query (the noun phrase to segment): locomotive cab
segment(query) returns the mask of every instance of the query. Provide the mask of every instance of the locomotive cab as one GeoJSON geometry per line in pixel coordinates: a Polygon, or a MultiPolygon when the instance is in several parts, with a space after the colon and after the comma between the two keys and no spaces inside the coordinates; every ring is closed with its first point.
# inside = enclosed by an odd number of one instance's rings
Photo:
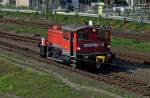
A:
{"type": "Polygon", "coordinates": [[[110,65],[112,60],[112,55],[110,45],[110,27],[106,26],[97,26],[95,27],[90,27],[84,28],[76,32],[77,34],[77,51],[76,49],[77,61],[80,62],[88,62],[88,66],[92,67],[96,67],[98,69],[103,65],[110,65]],[[94,65],[96,66],[93,66],[94,65]]]}
{"type": "Polygon", "coordinates": [[[89,67],[91,67],[99,69],[101,66],[102,65],[107,64],[111,64],[112,58],[113,57],[111,52],[110,45],[110,28],[107,26],[98,26],[80,25],[69,25],[65,26],[54,26],[49,29],[48,34],[48,38],[44,40],[42,38],[42,43],[40,46],[40,52],[42,56],[55,60],[69,63],[70,65],[77,66],[82,66],[84,67],[87,63],[89,67]]]}

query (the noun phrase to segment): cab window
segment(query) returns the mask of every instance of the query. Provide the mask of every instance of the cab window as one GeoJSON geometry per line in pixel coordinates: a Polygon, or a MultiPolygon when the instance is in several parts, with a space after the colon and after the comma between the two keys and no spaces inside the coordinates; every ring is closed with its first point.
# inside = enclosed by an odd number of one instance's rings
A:
{"type": "Polygon", "coordinates": [[[82,31],[80,31],[76,34],[78,34],[78,39],[79,41],[84,40],[88,40],[88,32],[82,31]]]}

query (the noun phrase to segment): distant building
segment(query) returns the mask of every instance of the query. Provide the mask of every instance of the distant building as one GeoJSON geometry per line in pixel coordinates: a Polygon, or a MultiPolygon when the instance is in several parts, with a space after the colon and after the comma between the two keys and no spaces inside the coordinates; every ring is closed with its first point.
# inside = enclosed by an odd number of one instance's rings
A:
{"type": "Polygon", "coordinates": [[[43,7],[40,5],[42,5],[44,1],[42,0],[29,0],[29,7],[35,8],[38,9],[43,7]]]}
{"type": "Polygon", "coordinates": [[[9,0],[0,0],[0,4],[3,5],[9,4],[9,0]]]}
{"type": "Polygon", "coordinates": [[[16,6],[20,6],[29,7],[30,3],[30,0],[16,0],[16,6]]]}
{"type": "Polygon", "coordinates": [[[144,5],[150,3],[150,0],[113,0],[116,1],[124,1],[128,3],[128,6],[132,6],[131,7],[135,5],[138,5],[136,6],[140,5],[139,6],[141,5],[144,5]]]}
{"type": "Polygon", "coordinates": [[[16,4],[16,0],[9,0],[9,4],[17,5],[16,4]]]}
{"type": "Polygon", "coordinates": [[[79,8],[79,0],[60,0],[61,7],[63,8],[72,9],[70,8],[77,9],[79,8]]]}
{"type": "Polygon", "coordinates": [[[43,4],[44,0],[16,0],[16,6],[19,6],[30,7],[38,9],[42,7],[41,5],[43,4]]]}
{"type": "Polygon", "coordinates": [[[93,2],[101,2],[99,1],[103,2],[106,0],[80,0],[78,1],[82,4],[91,4],[93,2]]]}
{"type": "Polygon", "coordinates": [[[91,2],[104,2],[106,4],[110,5],[114,3],[115,2],[127,2],[129,6],[131,6],[139,4],[140,5],[150,3],[150,0],[79,0],[80,4],[89,4],[90,6],[91,2]]]}

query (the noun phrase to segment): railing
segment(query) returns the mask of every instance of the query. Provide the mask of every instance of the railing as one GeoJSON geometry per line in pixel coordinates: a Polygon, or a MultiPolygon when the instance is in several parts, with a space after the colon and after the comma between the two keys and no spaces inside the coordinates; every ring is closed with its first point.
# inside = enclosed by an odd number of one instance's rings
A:
{"type": "Polygon", "coordinates": [[[41,11],[33,10],[26,10],[14,9],[9,9],[1,8],[0,11],[7,12],[14,12],[27,13],[41,13],[41,11]]]}
{"type": "MultiPolygon", "coordinates": [[[[146,20],[141,18],[134,18],[126,16],[119,16],[105,15],[101,16],[103,15],[89,13],[83,12],[68,12],[55,10],[54,13],[60,15],[74,15],[75,17],[75,15],[79,16],[92,17],[101,18],[110,19],[119,20],[125,22],[123,21],[128,21],[142,23],[150,24],[150,20],[146,20]]],[[[43,11],[31,10],[27,10],[13,9],[7,9],[1,8],[0,11],[7,12],[13,12],[28,13],[37,13],[41,14],[42,12],[43,11]]]]}

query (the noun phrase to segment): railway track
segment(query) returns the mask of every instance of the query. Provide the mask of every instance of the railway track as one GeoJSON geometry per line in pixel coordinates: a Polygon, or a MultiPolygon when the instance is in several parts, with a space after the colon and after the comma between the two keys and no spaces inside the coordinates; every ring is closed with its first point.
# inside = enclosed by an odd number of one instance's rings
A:
{"type": "MultiPolygon", "coordinates": [[[[70,67],[53,61],[48,59],[42,58],[40,57],[38,52],[37,52],[33,49],[26,48],[24,45],[24,47],[17,45],[10,44],[9,41],[7,42],[0,41],[0,48],[3,49],[17,53],[32,59],[34,59],[41,62],[46,63],[50,65],[53,65],[67,70],[73,72],[77,73],[86,77],[98,80],[107,83],[119,86],[119,87],[127,90],[131,92],[135,92],[140,94],[144,96],[150,96],[150,84],[149,84],[144,81],[138,80],[133,78],[126,75],[122,75],[114,72],[109,74],[107,73],[103,73],[95,74],[78,69],[75,69],[70,67]]],[[[35,39],[32,40],[34,41],[31,41],[32,39],[24,37],[16,36],[15,37],[14,33],[12,38],[11,34],[7,34],[6,33],[5,38],[7,37],[8,41],[10,39],[18,40],[24,43],[30,43],[34,42],[35,39]]],[[[0,34],[0,37],[3,37],[4,34],[0,34]]]]}
{"type": "Polygon", "coordinates": [[[0,37],[5,38],[7,38],[15,40],[23,41],[32,43],[36,44],[40,42],[40,38],[30,37],[19,35],[13,34],[8,32],[2,31],[0,31],[0,37]]]}
{"type": "Polygon", "coordinates": [[[116,37],[120,37],[125,38],[134,39],[138,41],[142,41],[149,42],[150,40],[150,34],[148,33],[138,33],[138,30],[137,32],[133,31],[130,31],[118,29],[113,29],[112,31],[112,35],[116,37]]]}
{"type": "MultiPolygon", "coordinates": [[[[47,22],[35,21],[28,21],[30,20],[26,21],[23,19],[16,18],[18,19],[14,18],[0,18],[0,22],[3,23],[10,23],[22,25],[27,25],[34,26],[42,28],[48,28],[50,25],[51,24],[47,22]]],[[[138,40],[145,41],[149,42],[147,41],[150,41],[150,34],[149,33],[143,34],[133,33],[121,30],[115,29],[112,30],[112,35],[117,37],[128,38],[138,40]]]]}
{"type": "Polygon", "coordinates": [[[38,27],[47,28],[51,25],[45,22],[33,21],[31,21],[17,18],[0,18],[0,23],[9,23],[23,25],[27,25],[34,26],[38,27]]]}
{"type": "MultiPolygon", "coordinates": [[[[133,62],[135,62],[145,64],[149,64],[150,62],[150,56],[149,54],[141,53],[133,51],[131,51],[119,48],[114,48],[113,46],[112,50],[114,54],[115,52],[115,54],[118,58],[133,62]]],[[[18,35],[3,31],[0,31],[0,37],[2,38],[6,38],[22,41],[24,41],[36,44],[38,45],[38,43],[39,43],[41,39],[36,37],[30,37],[26,36],[18,35]]]]}
{"type": "Polygon", "coordinates": [[[118,48],[112,47],[112,50],[113,52],[117,57],[118,58],[132,62],[134,62],[144,64],[148,64],[149,66],[150,62],[150,54],[149,53],[145,54],[147,53],[136,52],[138,51],[133,51],[122,48],[118,48]]]}

